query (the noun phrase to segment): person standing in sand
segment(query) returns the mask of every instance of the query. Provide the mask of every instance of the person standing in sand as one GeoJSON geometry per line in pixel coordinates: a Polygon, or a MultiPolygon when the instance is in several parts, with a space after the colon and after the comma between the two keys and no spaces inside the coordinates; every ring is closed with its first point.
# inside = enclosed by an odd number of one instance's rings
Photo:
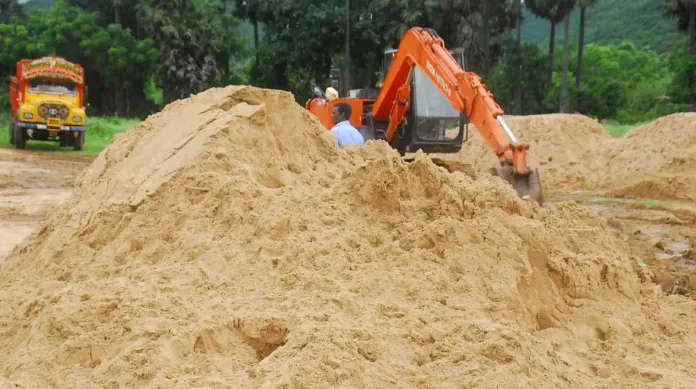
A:
{"type": "Polygon", "coordinates": [[[349,121],[352,113],[351,106],[345,103],[340,103],[332,108],[332,119],[335,125],[330,131],[332,134],[336,135],[337,141],[337,145],[340,147],[347,145],[357,145],[361,146],[364,145],[364,138],[356,128],[351,125],[349,121]]]}

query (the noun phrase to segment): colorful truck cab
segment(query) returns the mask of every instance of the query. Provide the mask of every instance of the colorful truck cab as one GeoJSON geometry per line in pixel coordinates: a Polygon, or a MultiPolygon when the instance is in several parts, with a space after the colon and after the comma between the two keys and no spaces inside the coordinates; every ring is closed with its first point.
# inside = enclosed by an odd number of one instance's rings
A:
{"type": "Polygon", "coordinates": [[[46,57],[32,60],[23,59],[17,63],[16,75],[10,77],[10,101],[12,108],[12,119],[10,123],[10,143],[19,149],[24,149],[28,140],[58,141],[61,147],[70,146],[79,151],[84,147],[86,114],[83,102],[84,94],[84,70],[81,66],[57,57],[46,57]]]}

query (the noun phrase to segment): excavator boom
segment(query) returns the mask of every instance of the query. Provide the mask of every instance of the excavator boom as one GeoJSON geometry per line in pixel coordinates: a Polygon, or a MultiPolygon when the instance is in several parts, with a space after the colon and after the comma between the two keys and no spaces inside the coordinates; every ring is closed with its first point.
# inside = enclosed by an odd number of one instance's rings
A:
{"type": "Polygon", "coordinates": [[[528,168],[526,154],[529,146],[520,142],[503,119],[504,112],[484,86],[476,73],[466,71],[462,53],[458,53],[458,61],[446,47],[443,40],[431,29],[413,27],[404,34],[397,50],[391,50],[386,53],[384,69],[386,73],[380,91],[373,97],[361,96],[334,99],[330,100],[315,86],[316,98],[308,101],[305,107],[316,115],[327,128],[334,126],[330,119],[331,108],[340,103],[348,103],[354,112],[349,121],[368,139],[383,139],[402,154],[419,150],[438,153],[459,153],[464,141],[463,135],[464,120],[471,122],[498,157],[500,167],[492,169],[491,173],[510,183],[521,197],[528,195],[542,205],[543,199],[538,170],[528,168]],[[456,132],[456,137],[450,138],[451,132],[456,132]],[[453,123],[458,124],[458,128],[452,128],[453,123]]]}
{"type": "Polygon", "coordinates": [[[439,89],[455,110],[467,116],[501,160],[514,167],[516,174],[526,175],[530,173],[526,163],[526,152],[528,146],[520,143],[502,118],[504,112],[483,85],[478,75],[464,70],[445,47],[442,39],[432,30],[420,28],[409,29],[402,39],[391,66],[372,110],[372,118],[377,121],[389,121],[386,131],[387,140],[392,141],[398,126],[404,118],[406,109],[401,108],[408,105],[407,99],[411,89],[409,81],[414,67],[419,66],[439,89]]]}
{"type": "Polygon", "coordinates": [[[385,133],[387,142],[392,142],[409,109],[413,71],[416,66],[429,78],[456,111],[466,116],[483,137],[499,158],[501,168],[491,172],[511,183],[520,195],[529,195],[541,204],[543,201],[538,171],[530,169],[527,165],[526,153],[529,147],[518,140],[503,118],[504,111],[495,101],[491,93],[486,90],[477,74],[465,71],[445,47],[444,42],[433,30],[415,27],[407,31],[402,39],[386,76],[381,90],[372,108],[372,120],[378,122],[388,121],[385,133]]]}

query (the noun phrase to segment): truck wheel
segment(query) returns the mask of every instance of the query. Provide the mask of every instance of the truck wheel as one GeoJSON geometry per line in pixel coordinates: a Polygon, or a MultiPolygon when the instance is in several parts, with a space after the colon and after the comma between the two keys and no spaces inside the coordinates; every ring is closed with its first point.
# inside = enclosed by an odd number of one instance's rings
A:
{"type": "Polygon", "coordinates": [[[85,139],[85,131],[80,131],[78,137],[74,139],[74,151],[79,151],[83,150],[84,143],[85,139]]]}
{"type": "Polygon", "coordinates": [[[14,137],[15,147],[18,149],[25,149],[27,138],[24,129],[19,126],[15,126],[14,129],[14,137]]]}
{"type": "Polygon", "coordinates": [[[9,141],[11,145],[14,145],[15,143],[14,138],[15,140],[14,125],[11,121],[9,124],[8,133],[9,131],[9,141]]]}

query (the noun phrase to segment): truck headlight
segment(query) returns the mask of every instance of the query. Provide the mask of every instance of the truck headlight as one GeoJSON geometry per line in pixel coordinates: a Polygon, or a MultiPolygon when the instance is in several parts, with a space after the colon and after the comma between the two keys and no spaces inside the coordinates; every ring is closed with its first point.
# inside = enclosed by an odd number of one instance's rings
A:
{"type": "Polygon", "coordinates": [[[74,122],[78,123],[82,121],[82,117],[80,116],[74,116],[73,119],[74,122]]]}
{"type": "Polygon", "coordinates": [[[28,112],[24,112],[26,113],[23,113],[23,118],[26,119],[30,120],[33,119],[33,114],[28,112]]]}

